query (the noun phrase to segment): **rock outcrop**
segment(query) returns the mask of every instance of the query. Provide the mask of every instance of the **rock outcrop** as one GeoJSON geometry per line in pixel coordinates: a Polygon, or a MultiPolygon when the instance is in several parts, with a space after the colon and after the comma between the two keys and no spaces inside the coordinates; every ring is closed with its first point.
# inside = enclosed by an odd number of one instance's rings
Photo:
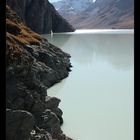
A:
{"type": "Polygon", "coordinates": [[[6,25],[7,29],[6,36],[6,94],[6,134],[7,140],[29,140],[27,139],[36,140],[72,140],[65,136],[62,131],[60,126],[63,124],[62,112],[58,107],[61,99],[54,97],[47,96],[47,89],[56,83],[67,77],[69,73],[71,65],[70,62],[70,55],[64,52],[60,49],[51,44],[45,39],[39,35],[32,31],[22,23],[21,19],[6,5],[6,25]]]}
{"type": "Polygon", "coordinates": [[[57,12],[52,4],[47,0],[7,0],[6,2],[11,8],[13,10],[18,14],[27,25],[29,27],[34,31],[40,34],[50,33],[52,29],[52,32],[73,32],[75,29],[57,12]]]}
{"type": "Polygon", "coordinates": [[[33,128],[34,124],[34,119],[32,114],[26,111],[19,110],[15,110],[7,109],[6,112],[6,127],[7,125],[6,134],[6,139],[9,140],[9,139],[12,140],[26,140],[30,137],[30,133],[33,128]]]}

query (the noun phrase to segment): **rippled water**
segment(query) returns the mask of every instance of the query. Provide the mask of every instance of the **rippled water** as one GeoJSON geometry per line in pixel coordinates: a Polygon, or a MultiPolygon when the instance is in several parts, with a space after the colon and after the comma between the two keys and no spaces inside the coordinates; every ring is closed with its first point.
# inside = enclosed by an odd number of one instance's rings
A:
{"type": "Polygon", "coordinates": [[[59,47],[63,50],[71,55],[71,62],[73,66],[68,78],[64,79],[61,83],[57,84],[49,89],[48,90],[48,94],[51,96],[55,96],[61,99],[60,107],[63,111],[64,124],[63,124],[62,128],[64,132],[75,140],[133,140],[134,120],[134,64],[133,60],[134,54],[133,55],[134,47],[134,38],[133,30],[105,31],[99,31],[98,33],[96,29],[96,32],[88,31],[78,31],[75,33],[64,33],[49,35],[45,35],[49,41],[59,47]]]}

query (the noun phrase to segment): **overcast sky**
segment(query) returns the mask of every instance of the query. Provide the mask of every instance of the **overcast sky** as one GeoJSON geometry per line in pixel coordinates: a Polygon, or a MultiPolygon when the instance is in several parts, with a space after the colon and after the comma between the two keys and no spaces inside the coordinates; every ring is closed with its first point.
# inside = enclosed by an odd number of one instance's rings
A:
{"type": "MultiPolygon", "coordinates": [[[[62,0],[48,0],[51,2],[55,2],[60,1],[62,0]]],[[[94,3],[96,0],[93,0],[94,3]]]]}
{"type": "MultiPolygon", "coordinates": [[[[60,1],[62,0],[49,0],[49,2],[53,2],[60,1]]],[[[93,0],[94,3],[96,0],[93,0]]]]}
{"type": "Polygon", "coordinates": [[[48,1],[53,2],[59,1],[61,0],[50,0],[48,1]]]}

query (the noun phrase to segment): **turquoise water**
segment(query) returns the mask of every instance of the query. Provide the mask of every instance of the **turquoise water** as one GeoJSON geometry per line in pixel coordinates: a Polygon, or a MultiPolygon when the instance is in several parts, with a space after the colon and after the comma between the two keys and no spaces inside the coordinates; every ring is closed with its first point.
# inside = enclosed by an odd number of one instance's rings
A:
{"type": "Polygon", "coordinates": [[[63,111],[64,125],[63,123],[62,129],[66,134],[75,140],[134,140],[134,125],[134,61],[133,63],[134,57],[134,37],[133,30],[94,30],[82,31],[80,30],[75,33],[64,33],[49,35],[45,35],[49,41],[71,55],[71,62],[73,66],[68,78],[64,79],[63,81],[48,89],[48,94],[51,96],[55,96],[61,99],[60,107],[63,111]]]}

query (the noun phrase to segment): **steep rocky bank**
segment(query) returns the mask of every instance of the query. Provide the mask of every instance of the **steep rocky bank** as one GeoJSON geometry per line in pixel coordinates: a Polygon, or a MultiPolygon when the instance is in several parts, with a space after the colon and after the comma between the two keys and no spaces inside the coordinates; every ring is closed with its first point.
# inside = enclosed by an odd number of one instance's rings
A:
{"type": "Polygon", "coordinates": [[[47,96],[47,88],[67,77],[69,73],[71,65],[70,62],[70,55],[64,52],[50,43],[39,35],[32,31],[22,23],[21,18],[16,15],[7,5],[6,8],[6,26],[7,30],[6,35],[6,93],[6,140],[67,140],[72,140],[64,135],[62,131],[60,126],[62,125],[63,121],[62,115],[63,113],[59,107],[60,99],[53,97],[47,96]]]}
{"type": "Polygon", "coordinates": [[[57,12],[52,4],[47,0],[6,0],[7,3],[11,8],[13,10],[18,14],[27,25],[29,27],[34,31],[40,34],[50,33],[52,29],[53,32],[73,32],[75,29],[57,12]]]}

